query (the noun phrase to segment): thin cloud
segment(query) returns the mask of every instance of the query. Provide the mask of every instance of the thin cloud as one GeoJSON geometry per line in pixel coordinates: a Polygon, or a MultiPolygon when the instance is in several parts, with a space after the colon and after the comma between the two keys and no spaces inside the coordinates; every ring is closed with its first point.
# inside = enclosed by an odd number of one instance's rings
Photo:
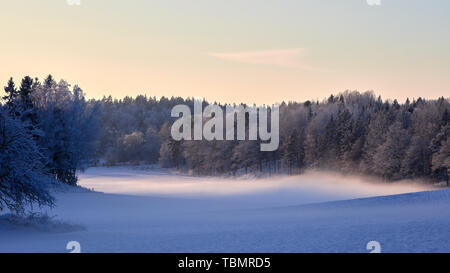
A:
{"type": "Polygon", "coordinates": [[[230,52],[219,53],[215,52],[208,53],[210,56],[221,59],[243,63],[269,65],[281,67],[300,69],[311,70],[316,70],[311,67],[303,63],[302,59],[305,55],[305,50],[301,48],[293,48],[291,49],[265,50],[261,51],[230,52]]]}

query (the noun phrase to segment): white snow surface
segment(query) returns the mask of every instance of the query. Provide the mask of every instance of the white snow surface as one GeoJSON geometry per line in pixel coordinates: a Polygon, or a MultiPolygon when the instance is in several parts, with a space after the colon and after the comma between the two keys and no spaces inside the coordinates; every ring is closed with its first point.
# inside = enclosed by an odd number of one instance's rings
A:
{"type": "Polygon", "coordinates": [[[65,245],[70,241],[79,241],[82,252],[369,252],[366,248],[368,241],[379,241],[383,252],[450,252],[450,189],[436,190],[407,181],[393,184],[377,183],[366,178],[314,172],[292,177],[276,176],[261,178],[201,178],[175,174],[159,168],[107,167],[89,168],[80,178],[79,185],[96,191],[89,191],[74,187],[56,191],[57,207],[53,209],[41,209],[63,226],[84,228],[50,229],[35,228],[25,225],[13,225],[0,219],[0,252],[69,252],[65,245]]]}

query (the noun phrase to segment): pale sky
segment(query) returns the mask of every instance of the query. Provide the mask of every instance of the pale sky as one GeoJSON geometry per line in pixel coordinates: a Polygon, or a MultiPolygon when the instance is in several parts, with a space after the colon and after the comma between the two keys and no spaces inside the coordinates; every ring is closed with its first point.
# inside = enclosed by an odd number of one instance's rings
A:
{"type": "Polygon", "coordinates": [[[88,0],[81,0],[81,5],[68,5],[66,0],[13,0],[1,2],[0,31],[0,78],[3,87],[12,75],[18,85],[21,77],[27,75],[42,78],[51,73],[56,78],[80,85],[90,98],[101,98],[104,94],[119,98],[130,95],[201,97],[222,102],[272,103],[292,100],[323,99],[334,93],[348,89],[362,91],[371,90],[385,98],[424,98],[450,97],[450,0],[381,0],[381,6],[369,6],[366,0],[88,0]]]}

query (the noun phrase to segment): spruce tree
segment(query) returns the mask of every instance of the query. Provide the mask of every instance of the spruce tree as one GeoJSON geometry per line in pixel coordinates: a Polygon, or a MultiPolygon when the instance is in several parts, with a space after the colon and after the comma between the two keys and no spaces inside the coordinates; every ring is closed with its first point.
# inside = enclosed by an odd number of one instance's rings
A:
{"type": "Polygon", "coordinates": [[[31,133],[36,140],[40,133],[38,127],[38,117],[36,111],[34,107],[32,98],[33,84],[33,79],[27,75],[24,79],[23,77],[18,93],[17,101],[18,101],[17,107],[17,111],[19,112],[20,119],[29,133],[31,133]]]}
{"type": "Polygon", "coordinates": [[[6,94],[6,95],[1,98],[6,101],[5,105],[10,115],[15,116],[17,115],[16,110],[16,101],[18,94],[18,90],[16,89],[14,81],[12,77],[11,77],[8,82],[7,86],[5,86],[4,90],[6,94]]]}
{"type": "Polygon", "coordinates": [[[286,163],[288,166],[289,175],[290,174],[294,173],[291,171],[294,169],[300,169],[304,164],[304,157],[303,144],[299,143],[297,130],[295,129],[294,129],[287,140],[286,144],[284,147],[283,155],[283,159],[286,163]]]}
{"type": "Polygon", "coordinates": [[[337,122],[336,135],[336,139],[338,147],[338,151],[337,149],[339,159],[343,160],[345,154],[351,151],[352,139],[352,135],[353,125],[352,114],[346,109],[342,110],[344,111],[339,112],[337,122]]]}

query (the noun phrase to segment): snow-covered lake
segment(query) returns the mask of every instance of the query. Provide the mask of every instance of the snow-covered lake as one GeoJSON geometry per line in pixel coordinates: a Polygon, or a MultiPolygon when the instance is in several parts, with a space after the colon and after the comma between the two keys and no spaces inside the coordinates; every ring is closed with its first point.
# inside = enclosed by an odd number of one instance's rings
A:
{"type": "Polygon", "coordinates": [[[292,177],[270,177],[262,179],[244,178],[237,179],[223,178],[201,178],[172,174],[164,170],[126,167],[100,168],[90,168],[80,176],[80,185],[97,191],[71,190],[57,193],[57,207],[52,210],[47,210],[49,215],[56,215],[55,219],[83,226],[84,230],[62,232],[40,231],[27,227],[18,227],[0,223],[0,252],[68,252],[65,245],[70,241],[79,241],[82,252],[368,252],[365,245],[370,241],[379,241],[383,252],[450,252],[450,190],[431,191],[426,187],[407,183],[385,184],[368,183],[367,178],[344,176],[327,173],[313,173],[292,177]]]}

